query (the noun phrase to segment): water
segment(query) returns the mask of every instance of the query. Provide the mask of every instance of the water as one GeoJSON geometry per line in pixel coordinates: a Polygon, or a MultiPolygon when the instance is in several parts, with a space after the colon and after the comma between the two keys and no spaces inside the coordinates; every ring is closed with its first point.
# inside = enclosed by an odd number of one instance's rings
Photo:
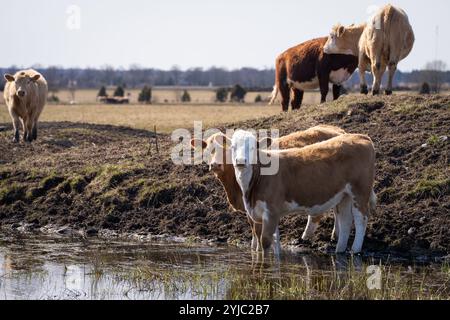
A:
{"type": "Polygon", "coordinates": [[[284,251],[279,261],[272,257],[263,261],[251,254],[249,249],[226,246],[215,246],[166,243],[151,244],[106,240],[87,240],[56,237],[20,235],[0,235],[0,299],[213,299],[236,298],[345,298],[350,284],[353,296],[355,291],[361,290],[362,297],[394,298],[393,293],[404,299],[413,292],[423,298],[450,298],[448,283],[450,279],[449,269],[444,265],[419,265],[406,261],[400,262],[380,261],[372,259],[353,258],[348,256],[314,255],[284,251]],[[383,273],[382,290],[366,288],[366,282],[372,274],[366,268],[372,264],[382,267],[383,273]]]}

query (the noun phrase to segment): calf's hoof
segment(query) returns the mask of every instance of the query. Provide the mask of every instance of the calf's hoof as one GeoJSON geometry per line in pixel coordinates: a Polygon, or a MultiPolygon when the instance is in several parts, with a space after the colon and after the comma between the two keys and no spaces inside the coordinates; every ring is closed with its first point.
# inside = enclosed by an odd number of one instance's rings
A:
{"type": "Polygon", "coordinates": [[[391,96],[393,92],[391,91],[393,90],[385,90],[385,94],[389,96],[390,94],[391,96]]]}
{"type": "Polygon", "coordinates": [[[367,85],[362,85],[360,88],[360,93],[363,94],[367,95],[369,93],[367,85]]]}
{"type": "Polygon", "coordinates": [[[380,94],[380,91],[378,90],[373,90],[372,93],[373,96],[376,96],[380,94]]]}

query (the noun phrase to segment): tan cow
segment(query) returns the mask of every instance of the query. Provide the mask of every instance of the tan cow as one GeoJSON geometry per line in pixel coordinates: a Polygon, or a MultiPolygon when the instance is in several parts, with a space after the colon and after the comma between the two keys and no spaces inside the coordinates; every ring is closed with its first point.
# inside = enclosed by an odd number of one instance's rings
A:
{"type": "Polygon", "coordinates": [[[232,157],[236,178],[244,196],[244,203],[248,215],[255,221],[262,223],[262,232],[259,245],[266,251],[272,246],[273,235],[282,217],[293,212],[302,213],[311,216],[320,216],[328,210],[337,206],[336,218],[339,226],[338,242],[336,248],[336,253],[342,253],[346,250],[353,219],[356,230],[352,250],[355,253],[361,252],[370,210],[375,206],[376,198],[373,190],[375,153],[373,143],[368,136],[362,135],[344,134],[326,141],[305,147],[278,151],[258,150],[258,142],[255,135],[249,131],[237,130],[231,139],[232,157]],[[260,161],[262,157],[278,161],[278,171],[271,175],[262,175],[262,165],[260,161]],[[256,159],[256,163],[251,162],[256,159]]]}
{"type": "MultiPolygon", "coordinates": [[[[236,178],[234,168],[231,162],[227,162],[227,159],[231,159],[231,149],[224,146],[227,139],[225,135],[221,133],[217,133],[202,141],[197,141],[197,139],[191,139],[191,146],[201,146],[206,151],[205,153],[208,157],[207,161],[211,170],[221,183],[227,195],[228,200],[234,211],[246,212],[244,205],[242,192],[236,178]]],[[[328,125],[321,125],[302,131],[295,132],[276,140],[280,149],[299,148],[330,139],[339,135],[345,134],[345,131],[337,127],[328,125]]],[[[315,217],[308,217],[308,222],[302,237],[303,240],[311,239],[320,222],[322,215],[315,217]]],[[[257,251],[257,240],[261,234],[261,224],[255,224],[248,216],[252,231],[252,249],[257,251]]],[[[335,219],[335,225],[332,235],[333,240],[338,232],[338,227],[335,219]]],[[[279,244],[278,233],[276,232],[276,238],[277,244],[279,244]]]]}
{"type": "Polygon", "coordinates": [[[43,76],[35,70],[30,69],[28,70],[18,71],[15,75],[5,74],[5,78],[7,82],[5,86],[4,95],[5,101],[12,119],[14,128],[14,136],[13,141],[19,142],[19,127],[21,121],[24,132],[23,140],[30,142],[37,139],[37,123],[40,115],[46,103],[48,90],[47,82],[43,76]]]}
{"type": "Polygon", "coordinates": [[[359,57],[359,66],[361,93],[368,94],[368,89],[365,74],[366,71],[371,71],[374,76],[374,81],[372,91],[374,95],[379,94],[382,78],[386,69],[389,68],[389,75],[388,84],[386,90],[387,95],[392,94],[393,79],[399,62],[407,57],[412,50],[415,40],[414,32],[409,22],[407,14],[401,9],[391,5],[387,5],[374,15],[368,23],[346,27],[338,25],[333,28],[324,47],[324,52],[330,54],[352,54],[359,57]]]}

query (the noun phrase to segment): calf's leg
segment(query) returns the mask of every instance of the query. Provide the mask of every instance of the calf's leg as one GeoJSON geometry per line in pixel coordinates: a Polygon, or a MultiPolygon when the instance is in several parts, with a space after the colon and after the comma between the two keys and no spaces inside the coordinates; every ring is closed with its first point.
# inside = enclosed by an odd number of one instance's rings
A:
{"type": "Polygon", "coordinates": [[[374,77],[374,81],[372,90],[372,94],[374,95],[378,95],[380,92],[382,78],[386,69],[386,66],[383,64],[379,62],[372,64],[372,72],[374,77]]]}
{"type": "Polygon", "coordinates": [[[355,227],[355,238],[352,247],[352,251],[353,253],[357,253],[361,252],[365,235],[366,230],[368,221],[368,215],[364,214],[353,204],[352,210],[355,227]]]}
{"type": "Polygon", "coordinates": [[[31,138],[33,140],[37,140],[37,121],[35,120],[32,127],[31,138]]]}
{"type": "Polygon", "coordinates": [[[302,240],[310,240],[313,236],[319,225],[321,218],[321,216],[308,216],[308,221],[304,232],[302,236],[302,240]]]}
{"type": "Polygon", "coordinates": [[[328,94],[329,90],[329,74],[327,75],[322,74],[324,75],[319,75],[319,81],[321,96],[321,103],[325,103],[326,102],[326,98],[328,94]]]}
{"type": "Polygon", "coordinates": [[[352,214],[352,201],[349,196],[345,195],[340,204],[337,205],[338,211],[336,218],[338,219],[339,229],[338,241],[336,247],[336,253],[343,253],[346,251],[349,237],[351,230],[353,217],[352,214]]]}
{"type": "Polygon", "coordinates": [[[388,83],[386,91],[385,90],[386,95],[392,95],[393,87],[393,80],[395,73],[397,69],[397,63],[395,62],[390,62],[388,67],[389,73],[388,83]]]}
{"type": "Polygon", "coordinates": [[[337,206],[334,210],[333,219],[334,217],[334,225],[331,237],[331,240],[336,240],[339,235],[339,227],[337,215],[338,211],[337,206]]]}
{"type": "Polygon", "coordinates": [[[287,112],[289,108],[290,96],[290,89],[287,83],[285,82],[279,85],[279,89],[281,96],[282,111],[285,112],[287,112]]]}
{"type": "Polygon", "coordinates": [[[359,68],[360,86],[360,93],[363,94],[368,94],[368,88],[366,78],[366,73],[368,62],[368,60],[365,54],[361,53],[360,52],[359,59],[359,63],[358,70],[359,68]]]}
{"type": "Polygon", "coordinates": [[[336,100],[340,97],[342,86],[340,85],[333,84],[333,99],[336,100]]]}
{"type": "Polygon", "coordinates": [[[266,218],[263,221],[261,239],[262,248],[264,251],[264,253],[268,252],[273,243],[274,238],[274,234],[275,234],[278,228],[278,224],[279,220],[274,217],[269,217],[267,213],[265,213],[266,218]]]}

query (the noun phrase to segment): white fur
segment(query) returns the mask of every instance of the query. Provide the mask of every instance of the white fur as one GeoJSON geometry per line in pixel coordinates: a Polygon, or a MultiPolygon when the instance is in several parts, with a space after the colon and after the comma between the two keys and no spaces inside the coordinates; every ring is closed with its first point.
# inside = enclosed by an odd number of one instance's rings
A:
{"type": "Polygon", "coordinates": [[[353,253],[357,253],[361,252],[362,247],[365,235],[368,220],[368,216],[363,215],[354,205],[352,209],[355,226],[355,238],[352,247],[352,251],[353,253]]]}
{"type": "Polygon", "coordinates": [[[347,69],[343,68],[340,69],[335,71],[331,71],[330,74],[330,81],[334,84],[340,85],[341,84],[349,79],[351,75],[348,71],[347,69]]]}
{"type": "Polygon", "coordinates": [[[291,79],[287,79],[287,83],[297,89],[305,91],[305,90],[309,90],[316,89],[318,86],[319,88],[319,80],[317,76],[310,81],[300,82],[292,81],[291,79]]]}
{"type": "Polygon", "coordinates": [[[338,242],[336,246],[336,253],[342,253],[346,251],[349,237],[351,230],[353,217],[352,216],[352,204],[353,200],[349,196],[345,196],[342,200],[338,207],[338,213],[335,218],[338,220],[339,230],[338,242]]]}

